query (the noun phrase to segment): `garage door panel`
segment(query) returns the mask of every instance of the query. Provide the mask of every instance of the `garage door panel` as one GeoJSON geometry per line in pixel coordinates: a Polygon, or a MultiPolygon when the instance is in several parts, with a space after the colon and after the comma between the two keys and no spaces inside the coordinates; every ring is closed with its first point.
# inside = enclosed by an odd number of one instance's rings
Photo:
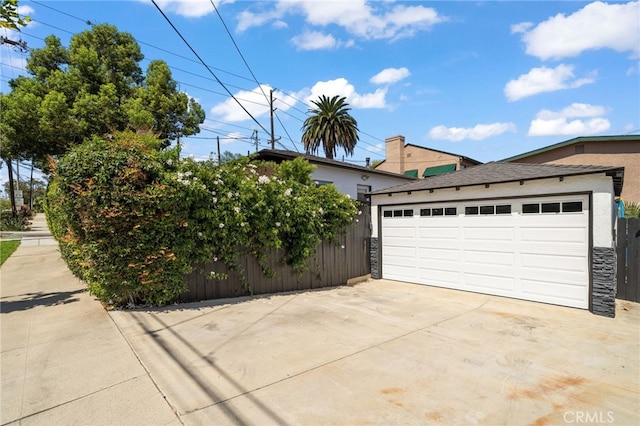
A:
{"type": "Polygon", "coordinates": [[[522,268],[521,270],[520,277],[522,281],[539,281],[551,283],[564,283],[568,285],[583,285],[584,280],[588,278],[582,271],[553,270],[536,268],[522,268]]]}
{"type": "Polygon", "coordinates": [[[442,261],[440,260],[456,261],[456,262],[460,261],[460,251],[456,248],[426,248],[420,247],[418,251],[418,258],[422,261],[428,262],[431,260],[442,261]]]}
{"type": "MultiPolygon", "coordinates": [[[[568,242],[564,243],[560,242],[556,243],[548,243],[542,242],[537,244],[533,243],[523,243],[519,245],[520,252],[524,255],[545,255],[554,256],[559,258],[565,256],[575,256],[584,257],[586,244],[580,244],[572,242],[568,242]]],[[[540,265],[544,267],[544,264],[540,265]]]]}
{"type": "Polygon", "coordinates": [[[419,275],[420,283],[425,283],[431,285],[442,286],[446,286],[450,288],[461,289],[460,280],[460,273],[447,269],[439,269],[428,267],[419,267],[419,275]]]}
{"type": "Polygon", "coordinates": [[[415,279],[415,267],[388,266],[387,269],[388,269],[385,273],[385,277],[389,279],[396,280],[406,281],[413,282],[409,280],[415,279]]]}
{"type": "Polygon", "coordinates": [[[498,227],[465,227],[463,232],[465,240],[475,241],[473,240],[490,241],[514,241],[514,228],[498,227]]]}
{"type": "Polygon", "coordinates": [[[404,227],[391,226],[387,227],[383,227],[383,231],[382,236],[385,237],[408,238],[412,239],[415,238],[415,229],[411,227],[406,226],[404,227]]]}
{"type": "Polygon", "coordinates": [[[584,272],[584,257],[578,252],[573,256],[569,254],[560,256],[558,255],[549,255],[546,252],[541,254],[531,253],[521,253],[521,265],[525,268],[533,268],[540,269],[542,264],[544,269],[548,270],[561,271],[584,272]]]}
{"type": "Polygon", "coordinates": [[[464,273],[465,281],[465,285],[472,291],[503,295],[511,293],[514,291],[515,282],[513,278],[508,276],[482,275],[483,274],[464,273]]]}
{"type": "MultiPolygon", "coordinates": [[[[466,264],[479,265],[506,266],[513,267],[515,263],[515,254],[511,251],[487,251],[466,249],[464,252],[463,259],[466,264]]],[[[513,274],[512,270],[509,274],[513,274]]]]}
{"type": "MultiPolygon", "coordinates": [[[[565,201],[581,201],[584,209],[589,205],[589,196],[566,197],[559,196],[475,202],[452,202],[444,206],[440,203],[420,205],[416,211],[454,206],[459,215],[414,217],[382,221],[382,276],[387,278],[437,286],[582,308],[588,308],[589,294],[589,212],[534,213],[523,213],[521,206],[527,204],[543,206],[547,203],[563,205],[565,201]],[[482,214],[476,206],[511,204],[512,214],[499,214],[482,214]],[[465,210],[470,204],[475,209],[465,210]]],[[[409,207],[399,206],[393,208],[404,209],[409,207]]]]}
{"type": "Polygon", "coordinates": [[[411,259],[411,261],[415,261],[417,251],[415,247],[407,246],[386,246],[385,249],[385,256],[388,256],[390,260],[392,260],[395,262],[400,261],[403,259],[411,259]]]}
{"type": "Polygon", "coordinates": [[[456,225],[455,227],[449,226],[438,227],[432,226],[422,226],[418,225],[418,238],[421,239],[428,238],[433,239],[448,240],[452,240],[457,241],[459,238],[459,229],[456,225]]]}
{"type": "Polygon", "coordinates": [[[570,285],[563,283],[534,280],[521,280],[523,297],[527,299],[548,303],[559,304],[584,309],[588,309],[588,299],[586,294],[582,285],[570,285]]]}
{"type": "Polygon", "coordinates": [[[564,228],[560,227],[521,227],[521,240],[525,242],[560,242],[564,243],[573,242],[581,244],[585,244],[585,236],[586,227],[580,227],[564,228]]]}

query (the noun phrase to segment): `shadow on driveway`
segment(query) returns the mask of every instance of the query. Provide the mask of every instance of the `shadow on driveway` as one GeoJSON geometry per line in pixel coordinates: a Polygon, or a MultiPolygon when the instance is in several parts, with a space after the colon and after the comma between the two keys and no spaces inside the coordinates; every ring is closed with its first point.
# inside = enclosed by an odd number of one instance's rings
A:
{"type": "Polygon", "coordinates": [[[86,289],[74,290],[76,291],[44,293],[45,292],[29,293],[13,296],[9,296],[2,299],[15,299],[6,301],[2,300],[0,303],[0,313],[4,314],[19,311],[23,311],[40,306],[51,306],[75,302],[79,300],[75,295],[87,291],[86,289]]]}

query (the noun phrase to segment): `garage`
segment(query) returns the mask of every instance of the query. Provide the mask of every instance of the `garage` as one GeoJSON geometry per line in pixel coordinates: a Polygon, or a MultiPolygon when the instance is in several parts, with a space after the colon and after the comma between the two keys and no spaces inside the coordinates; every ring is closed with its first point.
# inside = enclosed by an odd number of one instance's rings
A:
{"type": "Polygon", "coordinates": [[[471,168],[417,181],[372,193],[371,198],[377,226],[372,244],[372,275],[382,278],[592,310],[597,313],[615,308],[612,270],[615,266],[612,235],[615,221],[614,196],[622,187],[622,169],[607,167],[488,163],[471,168]]]}

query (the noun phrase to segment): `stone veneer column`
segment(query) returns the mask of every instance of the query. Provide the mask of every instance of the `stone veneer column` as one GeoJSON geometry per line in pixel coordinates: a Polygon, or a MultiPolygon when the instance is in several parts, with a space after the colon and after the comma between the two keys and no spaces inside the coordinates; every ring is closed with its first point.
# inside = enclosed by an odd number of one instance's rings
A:
{"type": "Polygon", "coordinates": [[[371,277],[375,279],[381,279],[380,273],[379,264],[380,259],[379,258],[379,239],[373,236],[370,240],[370,257],[371,277]]]}
{"type": "Polygon", "coordinates": [[[613,318],[615,315],[615,279],[616,257],[614,248],[594,247],[592,253],[592,271],[593,283],[592,304],[592,312],[595,314],[613,318]]]}

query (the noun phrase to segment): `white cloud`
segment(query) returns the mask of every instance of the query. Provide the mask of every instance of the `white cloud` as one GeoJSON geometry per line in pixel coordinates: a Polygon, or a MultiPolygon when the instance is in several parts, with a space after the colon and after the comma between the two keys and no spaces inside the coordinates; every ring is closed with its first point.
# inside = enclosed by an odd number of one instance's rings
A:
{"type": "Polygon", "coordinates": [[[602,117],[607,112],[606,107],[581,103],[574,103],[558,111],[552,111],[544,109],[538,112],[535,119],[531,121],[528,133],[528,136],[585,135],[594,134],[606,131],[610,128],[610,121],[602,117]]]}
{"type": "Polygon", "coordinates": [[[529,72],[518,77],[518,79],[509,81],[505,86],[504,91],[505,95],[509,101],[515,101],[523,98],[541,93],[579,87],[585,84],[593,83],[595,79],[595,73],[591,76],[579,79],[575,79],[572,65],[561,64],[554,68],[543,67],[531,69],[529,72]]]}
{"type": "Polygon", "coordinates": [[[291,42],[295,45],[298,50],[309,50],[332,49],[338,45],[338,41],[330,34],[326,34],[316,31],[311,31],[309,32],[305,32],[292,38],[291,42]]]}
{"type": "Polygon", "coordinates": [[[467,139],[476,140],[483,140],[491,137],[500,135],[507,132],[511,132],[515,133],[517,130],[514,123],[499,123],[483,124],[479,124],[471,128],[449,127],[442,125],[432,128],[429,132],[429,137],[432,139],[454,141],[454,142],[467,139]]]}
{"type": "Polygon", "coordinates": [[[558,59],[578,56],[584,51],[588,50],[608,48],[620,52],[630,52],[637,57],[640,53],[640,7],[639,1],[622,4],[615,3],[611,4],[595,1],[574,13],[568,16],[559,14],[544,21],[532,28],[527,27],[527,23],[519,24],[512,26],[512,32],[521,32],[523,40],[526,46],[526,53],[544,60],[549,59],[558,59]]]}
{"type": "Polygon", "coordinates": [[[346,97],[347,102],[351,107],[363,109],[379,108],[383,108],[387,107],[386,102],[386,96],[387,90],[380,88],[372,93],[360,94],[356,92],[355,87],[344,78],[340,78],[332,80],[317,82],[311,89],[310,93],[305,99],[308,105],[312,105],[309,101],[316,100],[322,95],[329,97],[337,96],[346,97]]]}
{"type": "Polygon", "coordinates": [[[402,80],[408,77],[410,74],[409,70],[405,67],[400,68],[388,68],[383,70],[377,74],[370,78],[370,82],[374,84],[391,84],[402,80]]]}
{"type": "Polygon", "coordinates": [[[515,24],[511,26],[511,32],[514,33],[524,33],[531,28],[534,24],[530,22],[523,22],[521,23],[515,24]]]}
{"type": "MultiPolygon", "coordinates": [[[[166,13],[174,13],[178,15],[190,18],[202,17],[215,12],[210,0],[156,0],[156,2],[161,9],[166,13]]],[[[216,8],[225,3],[233,3],[235,0],[214,0],[216,8]]],[[[152,3],[148,0],[139,0],[145,3],[152,3]]]]}
{"type": "Polygon", "coordinates": [[[282,20],[285,15],[292,14],[304,15],[307,24],[314,26],[323,27],[334,25],[340,26],[349,33],[362,39],[395,39],[412,36],[419,31],[429,30],[436,24],[444,22],[448,19],[440,14],[434,9],[420,5],[415,6],[395,5],[390,2],[369,2],[365,0],[333,1],[301,1],[279,0],[273,9],[264,12],[256,13],[245,11],[239,15],[238,31],[244,31],[252,27],[263,25],[273,20],[282,20]]]}
{"type": "Polygon", "coordinates": [[[19,5],[16,11],[22,17],[27,16],[31,16],[35,11],[33,8],[28,5],[19,5]]]}
{"type": "Polygon", "coordinates": [[[566,107],[559,111],[552,111],[544,109],[540,111],[536,114],[536,118],[543,119],[550,119],[574,117],[596,117],[604,115],[606,112],[606,107],[582,103],[574,103],[567,107],[566,107]]]}
{"type": "MultiPolygon", "coordinates": [[[[234,95],[251,115],[255,118],[269,114],[270,110],[268,101],[265,97],[265,93],[268,97],[271,89],[268,85],[263,85],[250,91],[240,91],[234,95]]],[[[238,104],[235,100],[230,98],[225,101],[215,106],[211,109],[211,114],[220,118],[220,120],[230,122],[237,122],[251,120],[249,116],[238,104]]],[[[277,108],[282,111],[286,111],[296,104],[296,95],[291,96],[276,90],[273,95],[276,100],[281,100],[277,104],[277,108]]]]}

